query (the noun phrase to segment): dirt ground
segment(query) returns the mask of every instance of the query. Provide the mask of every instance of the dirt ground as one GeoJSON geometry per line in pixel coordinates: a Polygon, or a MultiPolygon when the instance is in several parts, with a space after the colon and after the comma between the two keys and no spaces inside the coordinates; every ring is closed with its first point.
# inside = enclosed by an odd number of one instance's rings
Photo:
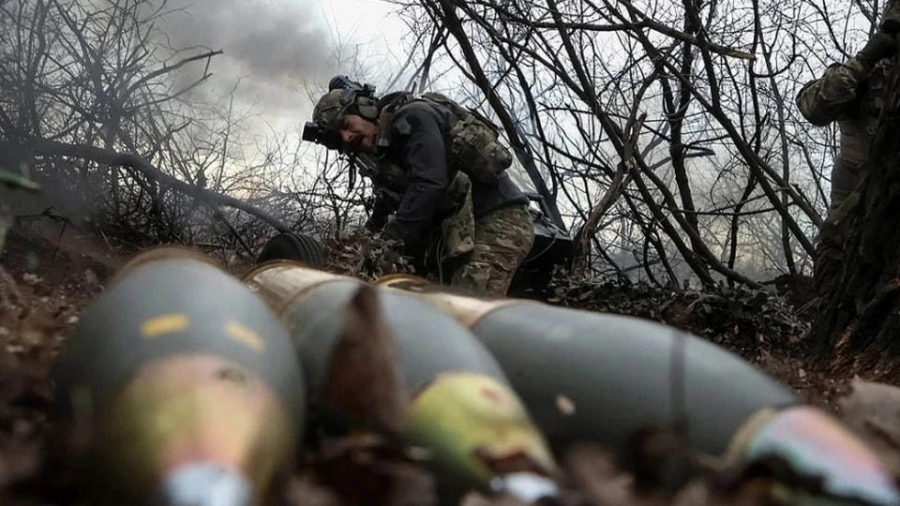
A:
{"type": "MultiPolygon", "coordinates": [[[[0,395],[0,505],[53,505],[72,504],[66,488],[58,485],[45,459],[47,419],[52,394],[47,375],[62,341],[78,320],[79,312],[100,293],[111,276],[135,250],[107,239],[88,236],[66,225],[48,220],[20,223],[10,232],[0,263],[0,395]]],[[[694,332],[735,351],[802,394],[810,402],[842,416],[840,400],[848,395],[852,378],[829,377],[810,368],[799,343],[804,323],[801,318],[780,316],[779,309],[769,312],[737,307],[732,298],[726,311],[715,305],[727,299],[720,294],[642,303],[636,301],[653,299],[653,294],[602,291],[608,295],[600,302],[569,287],[567,304],[591,309],[639,315],[665,321],[694,332]],[[765,314],[777,315],[777,319],[759,320],[765,314]]],[[[436,504],[432,476],[379,440],[358,438],[335,442],[325,450],[302,457],[303,465],[284,481],[275,502],[294,505],[359,504],[436,504]]],[[[630,494],[633,476],[618,474],[602,449],[587,448],[563,460],[574,504],[713,504],[710,480],[694,480],[669,491],[636,498],[630,494]]],[[[900,418],[893,418],[892,426],[864,436],[890,459],[900,451],[900,418]]],[[[742,484],[742,504],[765,504],[758,479],[743,479],[742,484]]],[[[516,504],[505,498],[492,501],[470,496],[468,504],[516,504]]],[[[652,456],[660,466],[671,462],[672,452],[652,456]]]]}

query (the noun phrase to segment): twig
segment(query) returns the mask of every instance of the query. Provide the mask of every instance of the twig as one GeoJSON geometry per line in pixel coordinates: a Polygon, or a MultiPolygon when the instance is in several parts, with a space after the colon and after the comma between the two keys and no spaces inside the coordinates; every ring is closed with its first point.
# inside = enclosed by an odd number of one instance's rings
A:
{"type": "MultiPolygon", "coordinates": [[[[136,154],[122,153],[109,149],[104,149],[86,145],[77,145],[42,139],[34,139],[26,142],[26,148],[36,156],[46,156],[50,155],[67,156],[87,159],[114,167],[129,167],[134,169],[160,184],[195,198],[202,199],[241,210],[267,223],[280,232],[290,231],[289,227],[263,211],[238,199],[194,186],[165,173],[136,154]]],[[[0,143],[1,148],[5,143],[0,143]]]]}

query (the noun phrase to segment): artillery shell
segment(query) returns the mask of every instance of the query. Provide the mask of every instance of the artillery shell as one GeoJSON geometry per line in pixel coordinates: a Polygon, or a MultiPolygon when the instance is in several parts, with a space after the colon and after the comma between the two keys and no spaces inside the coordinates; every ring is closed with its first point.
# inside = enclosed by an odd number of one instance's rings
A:
{"type": "Polygon", "coordinates": [[[325,273],[283,262],[262,266],[245,277],[245,282],[259,291],[285,318],[297,345],[313,401],[325,410],[335,410],[344,416],[360,407],[395,402],[397,397],[406,397],[401,419],[396,432],[403,444],[427,448],[442,481],[455,483],[461,487],[488,490],[492,479],[500,474],[525,470],[512,465],[510,470],[498,471],[494,466],[520,459],[533,467],[526,471],[553,472],[555,465],[543,438],[535,428],[519,399],[509,387],[504,374],[492,356],[470,332],[446,315],[424,303],[399,292],[378,291],[353,277],[333,276],[329,282],[325,273]],[[380,401],[362,399],[368,391],[383,389],[392,374],[362,373],[360,368],[372,366],[372,356],[387,357],[382,365],[393,369],[398,380],[394,395],[374,394],[380,401]],[[348,342],[365,343],[358,346],[381,342],[393,349],[380,351],[368,349],[363,354],[369,361],[344,360],[343,375],[334,368],[343,355],[352,353],[348,342]],[[336,395],[331,385],[349,381],[336,395]]]}
{"type": "MultiPolygon", "coordinates": [[[[409,276],[388,278],[379,284],[389,290],[404,290],[466,324],[495,356],[557,454],[579,441],[594,441],[619,450],[633,434],[646,425],[678,427],[694,447],[712,455],[725,456],[732,464],[749,465],[771,457],[786,462],[794,476],[803,476],[821,484],[818,496],[846,502],[879,505],[900,504],[900,493],[875,454],[837,422],[815,408],[800,405],[800,400],[787,388],[727,350],[668,326],[635,318],[552,306],[544,303],[512,299],[487,301],[445,292],[409,276]]],[[[810,492],[787,487],[798,505],[810,492]]]]}
{"type": "Polygon", "coordinates": [[[689,441],[699,449],[717,455],[723,454],[733,435],[746,419],[763,407],[798,403],[796,395],[734,354],[694,336],[660,324],[635,318],[558,307],[539,302],[511,299],[486,301],[449,293],[408,280],[404,282],[395,278],[386,283],[393,289],[403,289],[466,324],[496,358],[557,454],[576,441],[594,441],[619,450],[630,436],[646,425],[676,426],[686,428],[689,441]]]}
{"type": "Polygon", "coordinates": [[[238,505],[260,504],[276,472],[288,463],[303,423],[303,379],[286,328],[260,297],[195,252],[162,247],[138,256],[122,270],[112,285],[85,309],[54,367],[55,416],[70,427],[86,427],[90,437],[84,454],[92,475],[103,477],[94,484],[95,502],[117,503],[208,504],[238,505]]]}

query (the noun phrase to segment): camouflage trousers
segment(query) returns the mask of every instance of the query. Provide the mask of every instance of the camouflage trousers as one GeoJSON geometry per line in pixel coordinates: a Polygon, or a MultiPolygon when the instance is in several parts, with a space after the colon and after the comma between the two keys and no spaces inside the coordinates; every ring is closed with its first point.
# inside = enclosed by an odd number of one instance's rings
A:
{"type": "Polygon", "coordinates": [[[451,286],[481,295],[501,297],[506,295],[515,273],[522,261],[529,252],[534,242],[534,229],[530,214],[525,206],[511,206],[495,210],[475,219],[474,247],[470,253],[460,259],[463,263],[454,269],[451,286]]]}

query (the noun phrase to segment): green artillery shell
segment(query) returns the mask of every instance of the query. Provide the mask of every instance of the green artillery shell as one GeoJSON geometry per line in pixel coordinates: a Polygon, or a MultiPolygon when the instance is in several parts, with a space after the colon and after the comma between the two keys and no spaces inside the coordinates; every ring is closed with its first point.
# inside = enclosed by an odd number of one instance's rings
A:
{"type": "Polygon", "coordinates": [[[647,424],[684,427],[691,443],[702,450],[717,455],[722,454],[739,426],[760,408],[798,403],[793,393],[740,358],[715,345],[667,326],[635,318],[557,307],[538,302],[510,299],[489,301],[441,292],[411,278],[395,278],[385,280],[384,285],[410,291],[467,325],[495,356],[555,451],[562,451],[572,442],[589,440],[617,449],[634,433],[647,424]]]}
{"type": "Polygon", "coordinates": [[[288,464],[302,426],[303,378],[285,326],[259,296],[196,253],[163,247],[140,255],[122,270],[112,285],[86,308],[54,367],[55,415],[69,427],[88,427],[90,440],[84,452],[90,474],[101,478],[94,485],[95,501],[113,503],[204,504],[247,505],[260,504],[276,472],[288,464]]]}
{"type": "Polygon", "coordinates": [[[556,307],[537,302],[510,299],[487,301],[443,292],[420,279],[406,275],[382,278],[378,283],[389,289],[404,289],[468,325],[496,357],[556,452],[579,440],[596,441],[616,449],[645,424],[680,426],[696,448],[741,466],[773,458],[786,462],[790,469],[785,484],[807,476],[818,484],[816,493],[782,487],[791,504],[821,504],[840,504],[900,505],[900,492],[873,451],[827,415],[814,408],[801,405],[793,393],[740,358],[695,336],[646,320],[556,307]]]}
{"type": "Polygon", "coordinates": [[[464,487],[485,489],[496,474],[490,465],[516,457],[524,457],[536,468],[551,472],[555,466],[543,439],[538,432],[494,359],[470,332],[439,311],[402,293],[378,292],[359,280],[327,274],[287,262],[263,264],[245,277],[245,282],[264,296],[286,319],[297,344],[313,400],[324,404],[322,392],[327,388],[326,379],[335,361],[336,350],[354,319],[362,318],[370,342],[382,326],[389,333],[397,354],[394,363],[403,386],[411,396],[399,437],[404,443],[427,448],[443,479],[464,487]],[[368,290],[378,300],[377,315],[352,315],[353,303],[368,290]]]}

